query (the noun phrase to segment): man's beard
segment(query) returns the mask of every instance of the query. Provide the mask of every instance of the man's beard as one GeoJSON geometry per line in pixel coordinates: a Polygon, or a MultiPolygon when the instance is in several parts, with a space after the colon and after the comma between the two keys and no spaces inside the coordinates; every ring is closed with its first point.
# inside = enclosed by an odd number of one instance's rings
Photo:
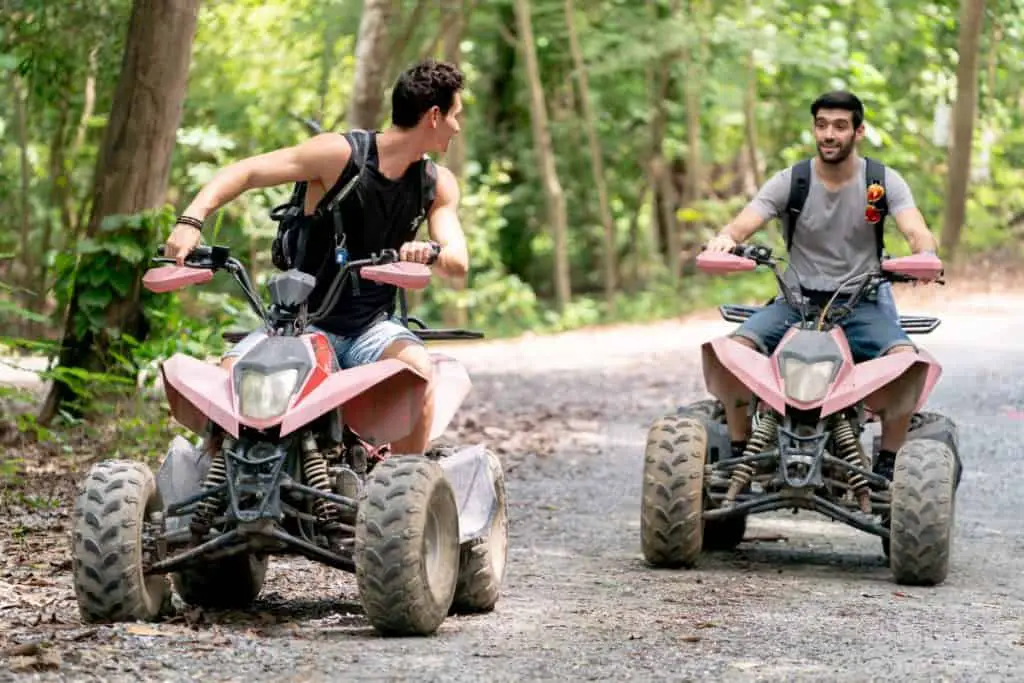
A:
{"type": "Polygon", "coordinates": [[[819,157],[823,163],[830,164],[838,164],[843,162],[853,151],[855,140],[851,139],[846,145],[840,145],[838,149],[827,150],[831,153],[827,155],[826,154],[822,143],[818,143],[817,146],[819,157]]]}

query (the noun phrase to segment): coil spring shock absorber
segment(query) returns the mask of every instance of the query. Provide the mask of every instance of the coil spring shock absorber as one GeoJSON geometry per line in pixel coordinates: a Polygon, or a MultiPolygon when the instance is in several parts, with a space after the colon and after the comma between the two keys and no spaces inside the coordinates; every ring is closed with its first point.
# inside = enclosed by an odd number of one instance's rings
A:
{"type": "MultiPolygon", "coordinates": [[[[320,491],[331,492],[330,478],[326,459],[317,447],[316,442],[311,433],[307,433],[302,442],[304,454],[303,461],[303,472],[307,485],[320,491]]],[[[339,506],[332,501],[321,498],[317,498],[314,502],[314,511],[318,520],[323,526],[326,532],[330,533],[337,530],[341,513],[339,506]]]]}
{"type": "MultiPolygon", "coordinates": [[[[216,495],[204,499],[198,503],[197,509],[189,526],[191,532],[197,536],[204,536],[213,524],[214,516],[218,510],[221,499],[221,495],[216,495]]],[[[210,490],[222,485],[226,480],[226,466],[224,453],[234,445],[234,439],[227,438],[222,441],[221,447],[213,451],[211,463],[203,484],[203,490],[210,490]]]]}
{"type": "MultiPolygon", "coordinates": [[[[833,430],[833,436],[836,452],[836,456],[851,465],[861,468],[866,467],[860,443],[849,420],[839,418],[833,430]]],[[[851,470],[848,474],[848,483],[856,496],[862,512],[866,514],[871,514],[870,490],[868,480],[859,473],[851,470]]]]}
{"type": "MultiPolygon", "coordinates": [[[[775,435],[778,425],[778,419],[772,412],[763,416],[747,444],[742,457],[750,456],[761,452],[775,435]]],[[[754,474],[755,470],[751,465],[744,463],[733,467],[730,478],[730,485],[723,503],[723,507],[732,505],[739,492],[748,485],[754,474]]]]}

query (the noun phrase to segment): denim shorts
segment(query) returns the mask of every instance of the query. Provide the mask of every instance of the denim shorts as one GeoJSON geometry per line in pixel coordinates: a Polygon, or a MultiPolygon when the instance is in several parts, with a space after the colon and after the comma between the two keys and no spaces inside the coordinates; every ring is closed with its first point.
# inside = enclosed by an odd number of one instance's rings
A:
{"type": "MultiPolygon", "coordinates": [[[[898,315],[892,300],[881,297],[879,301],[864,300],[838,323],[844,332],[855,362],[862,362],[880,357],[896,346],[905,345],[917,348],[898,322],[898,315]]],[[[772,354],[789,328],[800,321],[800,314],[781,297],[769,304],[749,318],[732,334],[752,341],[763,354],[772,354]]]]}
{"type": "MultiPolygon", "coordinates": [[[[348,369],[378,361],[386,349],[393,343],[400,340],[408,340],[422,345],[422,340],[401,323],[397,317],[383,318],[371,324],[356,335],[344,337],[311,326],[307,327],[308,332],[319,331],[324,333],[332,344],[341,369],[348,369]]],[[[267,335],[264,331],[259,330],[250,333],[224,354],[223,358],[242,356],[267,335]]]]}

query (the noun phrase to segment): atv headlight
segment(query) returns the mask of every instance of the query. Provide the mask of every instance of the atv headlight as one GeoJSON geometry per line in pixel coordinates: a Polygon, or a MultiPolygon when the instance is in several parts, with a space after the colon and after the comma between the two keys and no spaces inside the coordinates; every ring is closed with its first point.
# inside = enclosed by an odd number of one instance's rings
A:
{"type": "Polygon", "coordinates": [[[792,357],[782,358],[781,373],[786,395],[793,400],[805,402],[820,400],[824,397],[828,390],[830,381],[838,365],[837,361],[831,360],[820,361],[809,363],[792,357]]]}
{"type": "Polygon", "coordinates": [[[251,369],[242,369],[239,382],[239,409],[244,416],[256,419],[265,419],[278,416],[285,412],[298,383],[299,369],[292,368],[267,374],[251,369]]]}

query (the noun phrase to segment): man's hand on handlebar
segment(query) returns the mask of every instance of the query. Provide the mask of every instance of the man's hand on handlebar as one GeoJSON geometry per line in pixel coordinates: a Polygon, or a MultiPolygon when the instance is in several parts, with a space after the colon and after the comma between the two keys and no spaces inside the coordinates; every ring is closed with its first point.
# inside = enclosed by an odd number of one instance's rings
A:
{"type": "Polygon", "coordinates": [[[727,253],[732,251],[738,244],[730,237],[723,233],[719,233],[708,242],[706,250],[710,252],[716,252],[727,253]]]}
{"type": "Polygon", "coordinates": [[[165,245],[164,254],[167,258],[174,259],[178,266],[183,266],[186,258],[201,242],[201,234],[200,230],[190,225],[179,223],[173,229],[165,245]]]}
{"type": "Polygon", "coordinates": [[[431,265],[436,261],[440,251],[440,246],[437,242],[429,241],[411,241],[403,244],[400,249],[399,254],[400,260],[418,263],[426,265],[431,265]]]}

